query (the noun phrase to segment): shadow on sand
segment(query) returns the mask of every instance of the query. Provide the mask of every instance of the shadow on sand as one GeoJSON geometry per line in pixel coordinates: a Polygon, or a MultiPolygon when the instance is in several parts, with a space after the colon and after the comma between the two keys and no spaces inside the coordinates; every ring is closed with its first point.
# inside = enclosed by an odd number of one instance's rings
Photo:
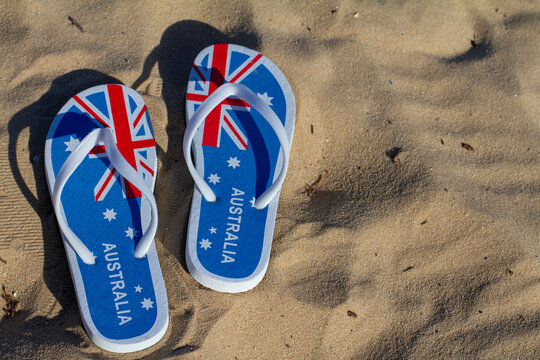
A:
{"type": "Polygon", "coordinates": [[[95,85],[121,82],[117,79],[95,70],[82,69],[67,73],[55,79],[51,84],[50,89],[35,102],[16,113],[8,123],[9,140],[8,149],[8,156],[10,168],[18,188],[39,217],[42,227],[44,257],[43,278],[46,285],[61,307],[60,313],[53,318],[39,316],[26,320],[31,315],[22,310],[15,318],[9,321],[2,321],[0,329],[0,345],[2,352],[16,354],[16,348],[22,343],[34,343],[37,348],[41,345],[68,344],[79,346],[84,342],[81,337],[67,329],[81,324],[78,314],[74,292],[62,242],[58,229],[46,182],[43,162],[44,148],[47,133],[54,117],[63,105],[75,94],[95,85]],[[24,160],[17,158],[17,142],[24,131],[29,131],[28,152],[29,159],[23,162],[32,161],[35,184],[35,192],[30,189],[21,172],[19,163],[24,160]]]}
{"type": "Polygon", "coordinates": [[[160,181],[166,189],[166,194],[155,194],[159,203],[169,202],[168,206],[160,207],[160,224],[162,229],[170,229],[163,237],[158,234],[169,251],[177,256],[183,268],[187,271],[185,260],[185,237],[186,233],[193,186],[193,182],[185,165],[182,149],[182,143],[185,126],[185,97],[188,80],[194,59],[202,49],[214,44],[230,43],[244,46],[253,49],[258,49],[260,45],[260,40],[256,33],[244,30],[252,28],[244,23],[241,28],[233,29],[226,34],[205,23],[192,20],[184,20],[176,23],[167,28],[162,37],[159,45],[154,48],[146,58],[140,75],[131,86],[135,89],[141,91],[145,84],[151,77],[151,72],[157,63],[162,88],[161,93],[167,109],[167,125],[166,129],[168,142],[166,149],[167,154],[162,159],[162,165],[156,186],[160,189],[160,181]]]}

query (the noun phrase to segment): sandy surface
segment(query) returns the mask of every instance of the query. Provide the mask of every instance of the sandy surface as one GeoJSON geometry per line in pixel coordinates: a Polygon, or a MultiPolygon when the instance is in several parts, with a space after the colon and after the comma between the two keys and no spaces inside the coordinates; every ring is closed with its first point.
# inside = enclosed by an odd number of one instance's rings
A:
{"type": "Polygon", "coordinates": [[[150,111],[158,145],[159,166],[156,193],[161,220],[156,240],[170,305],[170,326],[163,340],[151,348],[122,358],[321,359],[535,359],[540,352],[540,3],[533,1],[365,1],[275,2],[151,1],[112,3],[95,0],[87,2],[5,1],[0,6],[0,169],[0,282],[16,293],[20,308],[13,318],[0,320],[0,358],[120,358],[93,345],[83,329],[64,252],[44,178],[43,153],[46,132],[56,112],[75,93],[96,84],[119,81],[140,91],[150,111]],[[199,286],[186,271],[184,251],[187,222],[193,186],[181,152],[184,123],[184,97],[190,65],[198,52],[211,43],[232,42],[260,50],[277,64],[289,80],[297,100],[297,117],[289,172],[281,194],[271,259],[265,279],[253,290],[236,296],[214,292],[199,286]],[[313,196],[303,194],[305,183],[313,183],[321,173],[325,175],[313,196]],[[68,15],[78,21],[84,32],[69,23],[68,15]]]}

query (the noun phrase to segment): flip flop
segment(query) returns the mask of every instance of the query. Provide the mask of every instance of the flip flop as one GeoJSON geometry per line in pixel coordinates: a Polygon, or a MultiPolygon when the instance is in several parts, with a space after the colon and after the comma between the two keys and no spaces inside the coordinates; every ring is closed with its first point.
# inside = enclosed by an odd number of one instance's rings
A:
{"type": "Polygon", "coordinates": [[[143,100],[137,92],[122,85],[112,84],[93,87],[78,94],[69,100],[54,119],[47,136],[45,148],[45,168],[49,191],[62,235],[84,327],[94,343],[105,350],[116,352],[130,352],[140,350],[155,344],[164,334],[168,325],[168,305],[166,292],[153,239],[157,228],[157,209],[153,192],[157,162],[154,137],[150,119],[143,100]]]}
{"type": "Polygon", "coordinates": [[[196,280],[205,286],[218,291],[229,292],[240,292],[250,290],[262,280],[268,265],[280,190],[286,174],[295,120],[295,101],[290,85],[275,64],[258,52],[241,46],[229,44],[218,44],[206,48],[199,53],[193,64],[187,89],[186,106],[187,127],[184,138],[183,149],[185,160],[196,185],[193,196],[188,228],[186,251],[186,260],[189,271],[196,280]],[[194,166],[191,157],[191,149],[195,162],[194,166]]]}

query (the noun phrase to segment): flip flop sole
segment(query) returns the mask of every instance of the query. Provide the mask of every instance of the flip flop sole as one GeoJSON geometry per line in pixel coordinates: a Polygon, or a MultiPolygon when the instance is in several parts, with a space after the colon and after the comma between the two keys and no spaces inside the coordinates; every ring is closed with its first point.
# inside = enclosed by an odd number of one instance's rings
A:
{"type": "MultiPolygon", "coordinates": [[[[277,176],[282,165],[279,141],[272,128],[256,110],[240,99],[229,98],[211,112],[197,132],[193,141],[193,153],[197,171],[209,184],[217,197],[217,202],[207,202],[196,188],[193,196],[187,235],[186,256],[189,271],[199,283],[215,290],[227,292],[239,292],[251,289],[262,279],[268,266],[279,194],[262,210],[255,210],[254,200],[270,186],[277,176]]],[[[189,80],[186,102],[186,117],[189,121],[201,103],[221,85],[227,82],[245,85],[267,103],[283,124],[290,142],[293,135],[295,116],[295,100],[290,86],[284,76],[274,63],[256,51],[232,44],[217,44],[204,49],[195,59],[189,80]]]]}
{"type": "MultiPolygon", "coordinates": [[[[61,196],[66,218],[71,228],[96,257],[96,264],[88,265],[83,262],[62,234],[81,315],[85,329],[92,341],[102,348],[114,352],[129,352],[143,349],[156,343],[165,333],[168,323],[168,302],[155,245],[152,243],[145,257],[138,259],[133,256],[134,248],[150,224],[150,207],[137,188],[122,179],[111,165],[102,146],[96,146],[75,171],[66,184],[61,196]]],[[[96,128],[110,127],[114,129],[118,147],[124,157],[143,177],[150,189],[154,188],[157,163],[154,137],[150,119],[143,100],[137,92],[125,86],[115,84],[97,86],[83,91],[69,100],[54,119],[48,134],[45,147],[45,167],[49,189],[52,194],[57,174],[69,155],[83,138],[96,128]]]]}

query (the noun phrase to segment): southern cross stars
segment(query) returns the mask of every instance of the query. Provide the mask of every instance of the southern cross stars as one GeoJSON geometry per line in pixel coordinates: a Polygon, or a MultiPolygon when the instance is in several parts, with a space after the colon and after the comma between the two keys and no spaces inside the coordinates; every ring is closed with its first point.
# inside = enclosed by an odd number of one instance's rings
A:
{"type": "Polygon", "coordinates": [[[211,248],[211,244],[213,244],[208,240],[210,239],[201,239],[203,240],[199,242],[201,246],[202,249],[203,247],[206,251],[208,248],[211,248]]]}
{"type": "Polygon", "coordinates": [[[125,230],[126,236],[132,239],[137,236],[138,231],[135,229],[130,227],[129,226],[127,230],[125,230]]]}
{"type": "Polygon", "coordinates": [[[67,147],[65,151],[67,152],[67,151],[71,152],[78,146],[80,142],[78,138],[74,138],[71,136],[70,135],[70,139],[68,142],[64,142],[64,143],[67,147]]]}
{"type": "Polygon", "coordinates": [[[142,304],[142,308],[146,308],[144,309],[148,310],[153,307],[154,302],[149,298],[144,298],[144,300],[140,303],[142,304]]]}
{"type": "Polygon", "coordinates": [[[266,92],[263,94],[257,93],[257,94],[267,105],[272,106],[271,100],[272,102],[273,98],[273,97],[268,96],[267,92],[266,92]]]}
{"type": "Polygon", "coordinates": [[[233,167],[234,170],[235,168],[240,166],[240,160],[237,159],[237,157],[230,157],[228,161],[227,159],[228,167],[233,167]]]}
{"type": "Polygon", "coordinates": [[[139,285],[138,284],[135,288],[134,286],[135,292],[137,292],[141,293],[143,288],[139,285]]]}
{"type": "Polygon", "coordinates": [[[107,208],[105,212],[101,213],[104,215],[104,219],[106,219],[110,222],[112,219],[116,219],[116,217],[117,213],[113,210],[115,209],[109,209],[107,208]]]}
{"type": "Polygon", "coordinates": [[[221,177],[220,177],[216,174],[211,174],[208,178],[210,183],[214,184],[215,186],[215,184],[220,182],[221,177]]]}
{"type": "Polygon", "coordinates": [[[217,228],[213,227],[212,226],[209,230],[211,234],[215,234],[217,230],[217,228]]]}

